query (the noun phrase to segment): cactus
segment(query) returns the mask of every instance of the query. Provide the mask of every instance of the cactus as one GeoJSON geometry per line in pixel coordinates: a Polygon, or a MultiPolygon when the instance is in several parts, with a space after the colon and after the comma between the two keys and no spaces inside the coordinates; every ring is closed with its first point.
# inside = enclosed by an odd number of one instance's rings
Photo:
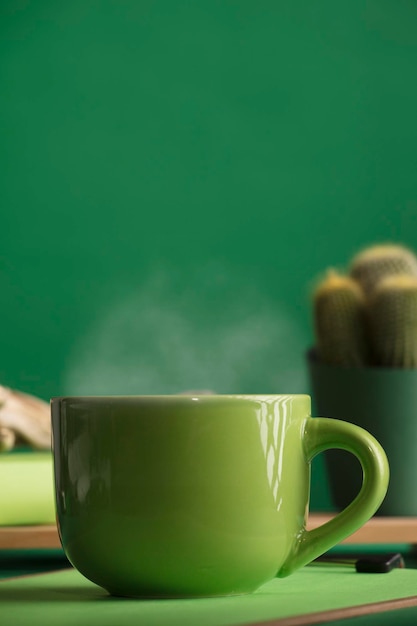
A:
{"type": "Polygon", "coordinates": [[[357,366],[364,365],[367,360],[368,350],[365,333],[365,301],[363,293],[360,287],[351,277],[337,274],[334,270],[330,270],[322,282],[317,286],[314,296],[314,309],[315,330],[317,341],[316,349],[319,357],[323,362],[334,365],[357,366]]]}
{"type": "Polygon", "coordinates": [[[372,350],[376,362],[381,366],[403,368],[417,368],[417,277],[405,274],[388,276],[379,282],[369,299],[368,306],[369,327],[372,350]]]}
{"type": "Polygon", "coordinates": [[[359,253],[354,258],[350,267],[350,276],[359,283],[366,294],[370,295],[380,280],[389,275],[406,274],[417,276],[417,260],[412,251],[403,246],[390,244],[371,246],[359,253]]]}
{"type": "Polygon", "coordinates": [[[349,266],[349,272],[345,275],[330,271],[314,292],[313,307],[317,354],[321,361],[328,364],[346,366],[380,366],[400,368],[417,368],[417,258],[409,248],[398,245],[373,245],[357,254],[349,266]]]}

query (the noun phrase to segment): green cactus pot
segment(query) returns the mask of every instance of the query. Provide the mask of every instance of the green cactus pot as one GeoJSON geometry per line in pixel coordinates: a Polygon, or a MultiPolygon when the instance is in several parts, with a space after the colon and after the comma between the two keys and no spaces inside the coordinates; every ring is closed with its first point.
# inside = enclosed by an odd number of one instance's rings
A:
{"type": "MultiPolygon", "coordinates": [[[[307,359],[312,399],[314,407],[314,415],[331,417],[355,423],[370,432],[380,443],[386,452],[390,466],[390,483],[386,497],[378,511],[378,515],[391,516],[417,516],[417,369],[410,369],[371,367],[348,368],[340,366],[332,366],[321,363],[312,349],[307,355],[307,359]]],[[[358,494],[362,480],[362,472],[356,459],[348,452],[336,450],[325,454],[325,458],[331,495],[336,509],[344,508],[358,494]]]]}

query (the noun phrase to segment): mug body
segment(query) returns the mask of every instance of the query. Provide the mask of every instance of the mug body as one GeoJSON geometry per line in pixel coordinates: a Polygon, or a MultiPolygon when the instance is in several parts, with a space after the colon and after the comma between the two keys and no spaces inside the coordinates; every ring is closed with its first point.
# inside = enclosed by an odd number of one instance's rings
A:
{"type": "Polygon", "coordinates": [[[310,414],[310,397],[305,395],[249,396],[204,396],[61,397],[51,400],[56,507],[58,527],[63,548],[72,564],[86,577],[115,595],[145,597],[185,597],[250,593],[276,575],[304,527],[308,509],[310,466],[303,451],[303,431],[310,414]]]}

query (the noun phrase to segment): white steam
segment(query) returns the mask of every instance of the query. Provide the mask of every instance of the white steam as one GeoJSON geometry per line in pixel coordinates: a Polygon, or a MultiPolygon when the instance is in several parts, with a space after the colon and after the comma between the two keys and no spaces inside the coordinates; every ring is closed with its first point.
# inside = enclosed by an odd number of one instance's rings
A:
{"type": "Polygon", "coordinates": [[[306,393],[303,355],[306,343],[303,334],[295,323],[292,311],[273,305],[257,289],[239,286],[229,278],[207,284],[195,282],[194,287],[175,288],[166,276],[155,275],[141,288],[106,308],[75,346],[69,359],[64,381],[64,393],[70,395],[131,394],[170,394],[192,389],[209,389],[219,393],[306,393]]]}

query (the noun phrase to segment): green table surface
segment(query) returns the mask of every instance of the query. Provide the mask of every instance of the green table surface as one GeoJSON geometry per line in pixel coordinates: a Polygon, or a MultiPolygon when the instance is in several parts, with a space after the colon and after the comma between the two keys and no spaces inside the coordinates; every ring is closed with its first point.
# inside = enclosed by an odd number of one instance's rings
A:
{"type": "MultiPolygon", "coordinates": [[[[353,568],[338,566],[309,566],[284,579],[275,579],[266,584],[253,594],[241,596],[200,599],[140,600],[111,597],[103,590],[86,579],[74,569],[69,569],[0,581],[1,622],[5,624],[29,624],[33,626],[77,626],[81,623],[104,626],[196,626],[235,626],[285,618],[292,616],[319,612],[413,596],[417,596],[417,569],[397,569],[387,574],[357,574],[353,568]]],[[[395,622],[383,622],[388,613],[378,613],[378,621],[371,622],[369,616],[365,618],[355,618],[352,623],[376,624],[405,624],[399,620],[407,614],[417,623],[417,607],[395,611],[395,622]]],[[[352,620],[342,620],[345,626],[352,620]]]]}

